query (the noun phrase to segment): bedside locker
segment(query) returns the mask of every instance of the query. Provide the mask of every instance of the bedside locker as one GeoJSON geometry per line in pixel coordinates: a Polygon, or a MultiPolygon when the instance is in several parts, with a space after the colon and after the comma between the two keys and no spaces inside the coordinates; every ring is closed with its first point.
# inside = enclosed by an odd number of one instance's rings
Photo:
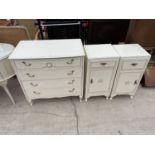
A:
{"type": "Polygon", "coordinates": [[[120,57],[120,61],[116,76],[113,88],[110,99],[117,95],[130,95],[130,96],[132,99],[136,92],[140,82],[148,63],[150,59],[150,56],[147,51],[144,50],[140,45],[136,44],[124,44],[122,45],[114,45],[115,50],[117,51],[121,58],[120,57]]]}
{"type": "Polygon", "coordinates": [[[85,92],[85,100],[86,102],[88,98],[92,96],[106,96],[106,98],[107,100],[110,95],[114,79],[119,61],[119,56],[118,54],[112,46],[111,44],[106,44],[102,45],[87,45],[85,46],[86,58],[86,73],[85,92]]]}
{"type": "Polygon", "coordinates": [[[79,96],[81,102],[83,95],[83,86],[84,64],[84,52],[81,40],[79,39],[71,39],[67,40],[51,40],[29,41],[21,41],[17,46],[10,58],[15,71],[24,93],[28,102],[32,103],[32,99],[49,98],[53,98],[71,96],[79,96]]]}

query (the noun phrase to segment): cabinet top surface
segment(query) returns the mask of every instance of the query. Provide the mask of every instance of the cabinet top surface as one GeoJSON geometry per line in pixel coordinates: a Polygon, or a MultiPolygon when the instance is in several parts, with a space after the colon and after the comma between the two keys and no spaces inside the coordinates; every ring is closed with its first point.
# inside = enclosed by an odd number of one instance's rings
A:
{"type": "Polygon", "coordinates": [[[15,47],[9,44],[1,43],[0,44],[0,60],[1,60],[8,57],[10,55],[14,48],[15,47]]]}
{"type": "Polygon", "coordinates": [[[104,58],[110,58],[119,57],[118,53],[117,53],[111,44],[100,44],[96,45],[85,45],[85,49],[88,59],[104,58]]]}
{"type": "Polygon", "coordinates": [[[118,53],[121,57],[150,57],[150,54],[138,44],[125,44],[121,45],[114,45],[114,47],[118,53]]]}
{"type": "Polygon", "coordinates": [[[56,58],[69,57],[73,57],[84,56],[84,51],[82,43],[80,39],[65,39],[63,40],[42,40],[24,41],[20,41],[19,43],[13,52],[10,56],[9,59],[35,59],[52,58],[56,58]]]}

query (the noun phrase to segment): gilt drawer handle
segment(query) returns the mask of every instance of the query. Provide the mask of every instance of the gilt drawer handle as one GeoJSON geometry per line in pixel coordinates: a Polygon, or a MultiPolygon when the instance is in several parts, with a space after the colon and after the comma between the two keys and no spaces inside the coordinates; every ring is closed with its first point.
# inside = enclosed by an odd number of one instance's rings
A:
{"type": "Polygon", "coordinates": [[[139,64],[135,63],[130,64],[133,66],[137,66],[139,64]]]}
{"type": "Polygon", "coordinates": [[[35,75],[31,75],[30,73],[25,74],[29,77],[33,78],[34,76],[35,78],[35,75]]]}
{"type": "Polygon", "coordinates": [[[99,63],[103,66],[107,65],[107,63],[99,63]]]}
{"type": "Polygon", "coordinates": [[[38,85],[39,84],[35,84],[31,82],[30,85],[34,87],[37,87],[38,85]]]}
{"type": "Polygon", "coordinates": [[[134,85],[137,85],[138,83],[138,81],[136,79],[134,82],[134,85]]]}
{"type": "Polygon", "coordinates": [[[93,79],[91,79],[90,81],[91,85],[93,83],[93,79]]]}
{"type": "Polygon", "coordinates": [[[74,61],[74,59],[69,60],[71,61],[65,62],[68,64],[72,64],[74,61]]]}
{"type": "Polygon", "coordinates": [[[67,73],[67,75],[73,75],[74,71],[73,69],[70,73],[67,73]]]}
{"type": "Polygon", "coordinates": [[[73,81],[68,82],[68,84],[72,84],[76,81],[75,80],[71,80],[73,81]]]}
{"type": "Polygon", "coordinates": [[[34,94],[39,95],[42,93],[34,91],[33,92],[34,94]]]}
{"type": "Polygon", "coordinates": [[[28,67],[33,65],[24,61],[22,63],[26,66],[28,67]]]}
{"type": "Polygon", "coordinates": [[[75,88],[71,89],[73,90],[69,90],[70,93],[75,91],[75,88]]]}

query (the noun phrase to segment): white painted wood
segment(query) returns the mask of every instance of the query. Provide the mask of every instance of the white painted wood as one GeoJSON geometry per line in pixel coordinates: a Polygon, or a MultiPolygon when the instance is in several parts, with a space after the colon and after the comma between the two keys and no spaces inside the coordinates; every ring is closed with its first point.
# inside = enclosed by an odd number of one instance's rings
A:
{"type": "Polygon", "coordinates": [[[141,72],[121,72],[120,74],[117,82],[116,93],[120,94],[123,93],[123,94],[126,93],[132,93],[136,88],[139,83],[139,79],[141,78],[141,72]]]}
{"type": "Polygon", "coordinates": [[[32,69],[39,68],[45,68],[60,67],[64,67],[79,66],[81,65],[81,59],[79,58],[64,58],[62,59],[52,59],[36,60],[16,60],[15,63],[18,69],[27,69],[31,68],[29,69],[34,68],[32,69]]]}
{"type": "Polygon", "coordinates": [[[150,57],[149,53],[138,44],[121,44],[119,45],[113,45],[113,46],[116,50],[119,55],[123,58],[129,57],[128,58],[134,57],[138,58],[136,57],[150,57]]]}
{"type": "Polygon", "coordinates": [[[74,96],[79,96],[80,101],[83,96],[83,90],[84,56],[85,54],[82,45],[81,40],[77,39],[72,39],[74,40],[68,39],[70,40],[54,40],[32,41],[23,41],[19,43],[13,53],[10,57],[12,65],[14,68],[20,84],[22,88],[26,98],[28,102],[32,105],[32,99],[49,98],[59,97],[74,96]]]}
{"type": "Polygon", "coordinates": [[[3,87],[3,88],[14,105],[15,103],[15,102],[8,88],[7,87],[7,83],[9,79],[15,75],[11,65],[10,62],[7,57],[10,55],[14,48],[12,45],[8,44],[4,44],[0,43],[0,86],[3,87]]]}
{"type": "Polygon", "coordinates": [[[43,80],[27,81],[23,81],[23,84],[26,89],[31,89],[35,88],[39,89],[50,88],[54,88],[69,87],[71,86],[76,87],[80,87],[81,85],[81,78],[67,78],[65,79],[61,79],[47,80],[43,80]]]}
{"type": "Polygon", "coordinates": [[[110,90],[109,89],[110,84],[112,75],[113,74],[113,70],[111,69],[102,69],[98,70],[92,70],[90,74],[90,78],[89,91],[90,92],[106,91],[110,90]]]}
{"type": "Polygon", "coordinates": [[[100,44],[96,45],[87,45],[83,46],[85,47],[85,50],[87,54],[88,59],[94,59],[109,58],[118,58],[118,55],[114,48],[113,48],[111,44],[100,44]]]}
{"type": "Polygon", "coordinates": [[[123,60],[122,69],[125,70],[131,70],[144,69],[145,65],[146,67],[147,60],[145,59],[143,60],[130,60],[126,61],[128,60],[124,61],[123,60]]]}
{"type": "Polygon", "coordinates": [[[83,46],[81,40],[79,39],[65,39],[61,40],[34,40],[20,41],[19,43],[12,54],[11,54],[9,58],[12,59],[37,59],[54,58],[73,57],[77,57],[84,56],[83,46]]]}
{"type": "Polygon", "coordinates": [[[107,100],[110,95],[111,91],[118,64],[119,60],[119,56],[117,53],[110,44],[107,44],[103,45],[87,45],[85,46],[86,56],[87,54],[86,63],[86,73],[85,92],[85,100],[86,102],[88,98],[92,96],[106,96],[106,98],[107,100]]]}
{"type": "Polygon", "coordinates": [[[68,96],[78,96],[80,92],[80,88],[78,87],[79,88],[75,87],[77,88],[73,87],[65,87],[61,88],[53,88],[55,89],[50,88],[38,89],[37,88],[31,89],[26,89],[26,91],[28,95],[31,99],[49,98],[65,97],[68,96]]]}
{"type": "Polygon", "coordinates": [[[136,44],[125,44],[121,45],[115,45],[114,47],[119,54],[121,58],[119,64],[112,91],[110,96],[111,100],[114,96],[119,95],[130,95],[132,99],[137,90],[142,77],[149,61],[150,57],[150,56],[140,45],[136,44]]]}
{"type": "Polygon", "coordinates": [[[96,67],[105,68],[110,67],[114,67],[116,62],[114,61],[110,61],[112,62],[108,61],[104,60],[105,61],[95,62],[91,63],[91,67],[96,67]]]}
{"type": "Polygon", "coordinates": [[[49,69],[33,70],[22,70],[18,71],[18,73],[19,77],[23,80],[40,80],[53,79],[66,78],[77,77],[81,77],[82,75],[82,71],[81,67],[78,67],[74,68],[69,68],[65,69],[67,68],[61,69],[49,69]]]}

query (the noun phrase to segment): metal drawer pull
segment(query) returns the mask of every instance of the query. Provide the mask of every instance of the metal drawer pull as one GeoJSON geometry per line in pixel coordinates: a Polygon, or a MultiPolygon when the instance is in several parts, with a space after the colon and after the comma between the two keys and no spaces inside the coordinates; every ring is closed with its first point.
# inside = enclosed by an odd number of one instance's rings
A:
{"type": "Polygon", "coordinates": [[[38,85],[39,84],[35,84],[31,82],[30,85],[34,87],[37,87],[38,85]]]}
{"type": "Polygon", "coordinates": [[[70,73],[67,73],[67,75],[73,75],[74,71],[73,69],[70,73]]]}
{"type": "Polygon", "coordinates": [[[93,83],[93,79],[91,79],[90,81],[91,85],[93,83]]]}
{"type": "Polygon", "coordinates": [[[73,81],[68,82],[68,84],[72,84],[76,81],[75,80],[71,80],[73,81]]]}
{"type": "Polygon", "coordinates": [[[135,63],[130,64],[133,66],[137,66],[139,64],[135,63]]]}
{"type": "Polygon", "coordinates": [[[65,63],[69,64],[72,64],[74,61],[74,59],[72,59],[68,62],[65,63]]]}
{"type": "Polygon", "coordinates": [[[69,90],[69,92],[74,92],[75,90],[75,88],[71,89],[73,90],[69,90]]]}
{"type": "Polygon", "coordinates": [[[137,85],[138,83],[138,81],[136,79],[134,82],[134,85],[137,85]]]}
{"type": "Polygon", "coordinates": [[[35,75],[31,75],[30,73],[25,74],[29,77],[33,78],[34,76],[35,78],[35,75]]]}
{"type": "Polygon", "coordinates": [[[39,95],[42,93],[34,91],[33,92],[34,94],[39,95]]]}
{"type": "Polygon", "coordinates": [[[28,63],[24,61],[22,63],[26,66],[28,67],[32,65],[33,64],[28,63]]]}
{"type": "Polygon", "coordinates": [[[104,66],[108,63],[99,63],[103,66],[104,66]]]}

